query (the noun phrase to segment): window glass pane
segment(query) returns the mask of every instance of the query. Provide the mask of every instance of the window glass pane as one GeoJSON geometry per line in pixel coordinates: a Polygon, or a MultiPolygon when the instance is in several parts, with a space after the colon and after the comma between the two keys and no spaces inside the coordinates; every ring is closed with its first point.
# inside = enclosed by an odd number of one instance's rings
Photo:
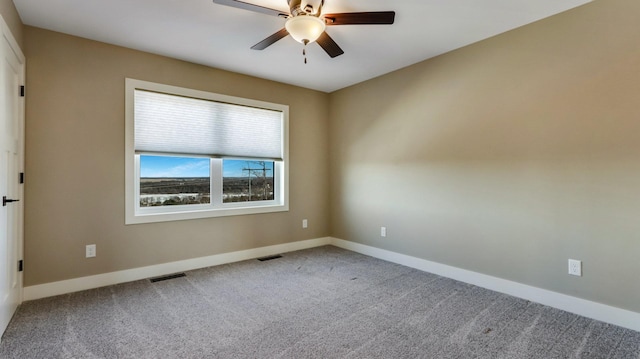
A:
{"type": "Polygon", "coordinates": [[[274,161],[261,161],[231,160],[225,159],[223,162],[223,203],[274,200],[274,161]]]}
{"type": "Polygon", "coordinates": [[[140,207],[177,205],[210,204],[210,158],[198,158],[140,155],[140,207]]]}

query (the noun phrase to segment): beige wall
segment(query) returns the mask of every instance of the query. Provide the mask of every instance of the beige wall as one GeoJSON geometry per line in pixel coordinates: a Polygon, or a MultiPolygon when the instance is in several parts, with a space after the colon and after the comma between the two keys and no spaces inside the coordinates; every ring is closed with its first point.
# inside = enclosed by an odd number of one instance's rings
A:
{"type": "Polygon", "coordinates": [[[241,75],[30,27],[25,27],[27,65],[26,141],[25,286],[162,263],[306,239],[328,236],[328,123],[328,94],[241,75]],[[290,212],[124,226],[124,99],[125,77],[289,105],[290,110],[290,212]],[[84,259],[85,244],[97,243],[97,258],[84,259]],[[301,229],[302,218],[309,219],[309,229],[301,229]]]}
{"type": "Polygon", "coordinates": [[[333,236],[640,312],[640,172],[640,1],[599,0],[576,9],[358,85],[330,94],[331,219],[333,236]],[[584,277],[567,276],[567,258],[583,260],[584,277]],[[380,238],[380,226],[387,226],[388,237],[380,238]]]}
{"type": "Polygon", "coordinates": [[[4,20],[7,24],[14,37],[18,43],[21,48],[24,48],[23,37],[23,25],[19,15],[12,0],[0,0],[0,14],[4,20]]]}

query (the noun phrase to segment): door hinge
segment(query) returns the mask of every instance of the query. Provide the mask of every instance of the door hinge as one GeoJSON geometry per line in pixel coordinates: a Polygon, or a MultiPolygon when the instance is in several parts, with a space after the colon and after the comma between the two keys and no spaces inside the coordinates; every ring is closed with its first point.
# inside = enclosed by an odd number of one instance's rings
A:
{"type": "Polygon", "coordinates": [[[24,172],[20,172],[22,173],[19,173],[19,184],[24,184],[24,172]]]}
{"type": "Polygon", "coordinates": [[[24,265],[23,260],[19,260],[18,263],[18,272],[22,272],[24,268],[24,265]]]}
{"type": "Polygon", "coordinates": [[[25,86],[21,85],[19,90],[20,96],[21,97],[25,97],[25,86]]]}

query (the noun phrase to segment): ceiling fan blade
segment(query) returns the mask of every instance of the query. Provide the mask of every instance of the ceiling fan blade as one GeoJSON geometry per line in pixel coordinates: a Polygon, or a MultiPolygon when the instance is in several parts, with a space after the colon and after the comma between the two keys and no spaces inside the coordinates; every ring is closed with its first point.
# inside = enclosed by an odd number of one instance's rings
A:
{"type": "Polygon", "coordinates": [[[330,36],[324,31],[316,41],[324,50],[331,58],[337,57],[338,56],[344,54],[344,52],[330,36]]]}
{"type": "Polygon", "coordinates": [[[343,13],[325,14],[324,16],[326,25],[376,25],[393,24],[395,17],[395,11],[384,11],[382,12],[365,12],[343,13]]]}
{"type": "Polygon", "coordinates": [[[289,17],[289,14],[285,12],[245,2],[236,0],[213,0],[213,2],[218,4],[251,11],[265,14],[280,17],[289,17]]]}
{"type": "Polygon", "coordinates": [[[284,28],[251,47],[251,49],[256,50],[262,50],[273,44],[283,38],[289,35],[288,31],[284,28]]]}

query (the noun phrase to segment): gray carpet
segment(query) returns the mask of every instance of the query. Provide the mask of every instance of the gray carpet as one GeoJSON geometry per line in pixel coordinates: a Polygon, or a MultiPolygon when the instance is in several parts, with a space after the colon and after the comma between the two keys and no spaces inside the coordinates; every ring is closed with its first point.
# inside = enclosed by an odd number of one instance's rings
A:
{"type": "Polygon", "coordinates": [[[640,333],[588,319],[562,311],[333,247],[328,246],[284,254],[282,258],[262,262],[254,260],[188,272],[186,277],[154,283],[145,280],[23,303],[5,333],[0,349],[0,358],[636,358],[640,358],[640,333]]]}

